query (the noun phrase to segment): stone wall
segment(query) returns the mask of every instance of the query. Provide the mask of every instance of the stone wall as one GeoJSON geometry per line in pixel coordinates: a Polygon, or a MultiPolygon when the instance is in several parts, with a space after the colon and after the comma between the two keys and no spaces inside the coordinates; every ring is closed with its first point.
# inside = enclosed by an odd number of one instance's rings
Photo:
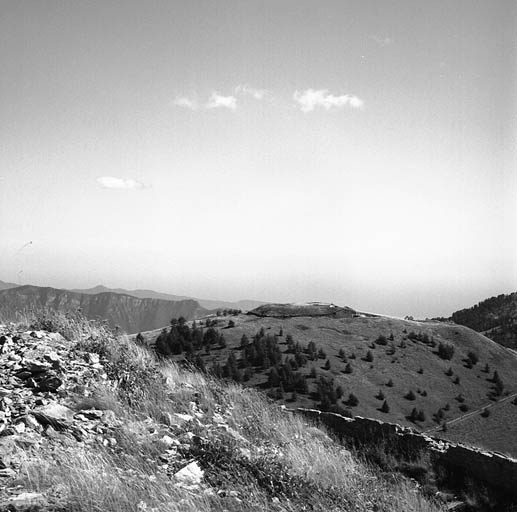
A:
{"type": "Polygon", "coordinates": [[[489,452],[459,444],[432,438],[409,428],[398,425],[361,417],[350,418],[344,417],[338,414],[309,409],[297,409],[303,415],[323,424],[339,438],[352,440],[362,443],[384,443],[390,450],[409,461],[416,459],[425,452],[430,454],[434,463],[442,466],[453,474],[462,474],[517,497],[517,460],[494,452],[489,452]]]}

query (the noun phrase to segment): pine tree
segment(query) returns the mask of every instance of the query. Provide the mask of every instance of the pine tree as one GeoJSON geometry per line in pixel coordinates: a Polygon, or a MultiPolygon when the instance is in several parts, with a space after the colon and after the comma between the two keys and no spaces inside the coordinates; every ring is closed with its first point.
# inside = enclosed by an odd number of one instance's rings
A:
{"type": "Polygon", "coordinates": [[[385,413],[389,413],[390,409],[387,401],[385,399],[380,409],[381,412],[385,413]]]}
{"type": "Polygon", "coordinates": [[[406,399],[412,401],[413,401],[416,399],[416,395],[415,394],[411,389],[405,396],[406,399]]]}
{"type": "Polygon", "coordinates": [[[353,371],[352,367],[350,363],[347,363],[347,364],[344,371],[345,374],[351,374],[353,371]]]}
{"type": "Polygon", "coordinates": [[[359,403],[359,399],[352,393],[350,393],[348,398],[347,403],[349,406],[354,407],[358,405],[359,403]]]}

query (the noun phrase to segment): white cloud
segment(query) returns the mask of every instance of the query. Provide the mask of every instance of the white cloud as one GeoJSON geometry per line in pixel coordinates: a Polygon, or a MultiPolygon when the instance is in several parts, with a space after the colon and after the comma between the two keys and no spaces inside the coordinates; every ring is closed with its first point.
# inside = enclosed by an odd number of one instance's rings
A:
{"type": "Polygon", "coordinates": [[[213,91],[205,107],[209,109],[218,108],[227,108],[233,110],[237,109],[237,99],[233,96],[226,96],[220,95],[213,91]]]}
{"type": "Polygon", "coordinates": [[[131,179],[125,179],[109,176],[97,177],[97,181],[102,187],[112,189],[124,189],[129,190],[140,189],[144,188],[144,184],[138,181],[131,179]]]}
{"type": "Polygon", "coordinates": [[[235,94],[247,95],[252,97],[257,100],[260,100],[264,98],[267,92],[265,89],[255,88],[245,84],[240,84],[235,87],[235,94]]]}
{"type": "Polygon", "coordinates": [[[369,37],[374,41],[381,47],[385,47],[393,43],[394,41],[392,38],[388,37],[383,37],[375,35],[369,37]]]}
{"type": "Polygon", "coordinates": [[[346,94],[337,96],[331,94],[325,89],[316,90],[308,89],[303,92],[295,91],[293,98],[299,104],[302,111],[307,112],[313,111],[317,107],[321,107],[327,110],[334,108],[342,108],[347,107],[360,109],[364,106],[364,102],[356,96],[346,94]]]}
{"type": "Polygon", "coordinates": [[[184,96],[179,96],[174,99],[173,104],[173,105],[178,106],[183,108],[187,108],[193,110],[197,110],[198,106],[196,101],[184,96]]]}

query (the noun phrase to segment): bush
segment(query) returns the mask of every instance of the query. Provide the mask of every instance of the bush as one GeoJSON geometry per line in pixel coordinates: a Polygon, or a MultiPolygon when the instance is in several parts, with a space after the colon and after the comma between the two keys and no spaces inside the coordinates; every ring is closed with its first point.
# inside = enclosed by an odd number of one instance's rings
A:
{"type": "Polygon", "coordinates": [[[375,341],[376,344],[384,346],[387,345],[388,341],[385,335],[379,335],[377,339],[375,341]]]}
{"type": "Polygon", "coordinates": [[[365,361],[368,362],[373,362],[373,355],[371,351],[369,349],[365,357],[365,361]]]}
{"type": "Polygon", "coordinates": [[[382,405],[380,409],[381,412],[385,413],[389,413],[390,409],[388,404],[386,400],[385,400],[382,405]]]}
{"type": "Polygon", "coordinates": [[[390,378],[388,382],[386,384],[387,387],[393,387],[394,385],[393,380],[390,378]]]}
{"type": "Polygon", "coordinates": [[[462,403],[459,407],[460,411],[465,412],[467,412],[469,409],[468,405],[464,403],[462,403]]]}
{"type": "Polygon", "coordinates": [[[446,360],[451,360],[454,354],[455,349],[452,345],[441,342],[440,341],[438,348],[438,356],[443,359],[446,360]]]}
{"type": "Polygon", "coordinates": [[[348,363],[345,368],[344,371],[345,374],[351,374],[353,371],[352,367],[350,363],[348,363]]]}
{"type": "Polygon", "coordinates": [[[490,410],[486,408],[481,412],[481,416],[484,418],[486,418],[490,416],[490,410]]]}
{"type": "Polygon", "coordinates": [[[406,398],[408,400],[413,401],[417,398],[416,397],[415,393],[411,390],[403,397],[406,398]]]}
{"type": "Polygon", "coordinates": [[[474,352],[473,351],[469,351],[467,355],[468,360],[470,361],[472,365],[476,365],[479,360],[479,359],[478,355],[474,352]]]}
{"type": "Polygon", "coordinates": [[[350,393],[347,401],[347,405],[353,407],[357,406],[359,403],[359,399],[352,393],[350,393]]]}

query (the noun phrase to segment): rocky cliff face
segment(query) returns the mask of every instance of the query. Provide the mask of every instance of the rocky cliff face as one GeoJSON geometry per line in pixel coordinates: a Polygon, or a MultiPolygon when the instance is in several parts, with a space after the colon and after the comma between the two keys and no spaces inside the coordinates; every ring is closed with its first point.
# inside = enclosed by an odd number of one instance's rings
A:
{"type": "Polygon", "coordinates": [[[172,318],[185,317],[188,321],[204,314],[206,310],[193,300],[171,301],[156,299],[143,299],[109,292],[96,294],[82,294],[48,287],[22,286],[15,288],[0,291],[0,313],[4,320],[16,320],[20,311],[51,310],[67,313],[80,311],[86,318],[105,320],[113,327],[118,326],[127,333],[133,333],[150,330],[167,326],[172,318]]]}

